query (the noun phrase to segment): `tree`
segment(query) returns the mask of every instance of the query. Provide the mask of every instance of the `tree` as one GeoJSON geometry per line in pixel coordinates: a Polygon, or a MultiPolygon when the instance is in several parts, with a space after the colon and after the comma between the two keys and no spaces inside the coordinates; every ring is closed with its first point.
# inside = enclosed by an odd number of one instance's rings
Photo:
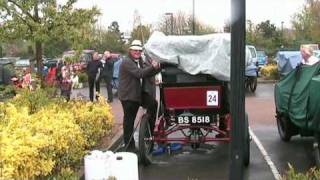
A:
{"type": "Polygon", "coordinates": [[[145,43],[149,38],[151,33],[151,26],[149,25],[139,25],[133,29],[131,33],[131,37],[130,42],[131,42],[136,39],[141,40],[141,42],[145,43]]]}
{"type": "Polygon", "coordinates": [[[319,32],[320,26],[320,1],[318,0],[307,0],[301,12],[295,14],[293,18],[292,19],[292,23],[296,39],[302,43],[318,43],[320,39],[320,30],[319,32]]]}
{"type": "Polygon", "coordinates": [[[265,20],[267,21],[262,22],[257,25],[257,27],[256,27],[258,32],[261,33],[264,38],[270,38],[274,37],[274,36],[276,33],[276,27],[275,25],[270,23],[270,20],[265,20]]]}
{"type": "MultiPolygon", "coordinates": [[[[172,18],[173,32],[174,35],[192,35],[193,18],[191,14],[187,14],[183,12],[179,11],[177,12],[172,14],[172,18]]],[[[165,16],[162,16],[157,25],[157,30],[158,30],[165,33],[166,34],[170,34],[171,24],[171,16],[163,15],[165,16]]],[[[216,32],[214,28],[201,22],[196,19],[195,22],[195,33],[196,35],[207,34],[216,32]]]]}
{"type": "Polygon", "coordinates": [[[276,52],[281,46],[284,43],[282,38],[281,37],[281,31],[277,29],[275,25],[269,22],[271,21],[268,20],[264,21],[256,25],[253,24],[251,20],[247,20],[247,24],[248,24],[246,32],[246,43],[254,45],[258,49],[265,50],[266,52],[269,56],[273,56],[276,52]]]}
{"type": "Polygon", "coordinates": [[[71,44],[66,39],[60,40],[57,39],[44,43],[43,50],[44,48],[44,56],[51,58],[58,57],[60,57],[63,53],[65,51],[71,48],[71,44]]]}
{"type": "Polygon", "coordinates": [[[0,30],[0,39],[5,40],[20,39],[32,41],[35,45],[36,58],[38,71],[37,73],[42,77],[41,73],[42,71],[42,58],[43,44],[52,40],[61,40],[66,39],[73,43],[74,48],[81,49],[90,39],[90,25],[96,22],[95,17],[100,14],[96,7],[87,10],[83,9],[76,9],[72,7],[77,0],[69,0],[63,5],[58,5],[56,0],[0,0],[0,15],[3,20],[1,29],[0,30]]]}
{"type": "Polygon", "coordinates": [[[94,27],[92,31],[93,42],[92,43],[92,47],[101,53],[107,50],[114,52],[123,53],[126,51],[124,47],[123,33],[121,31],[120,33],[120,28],[117,21],[113,21],[107,29],[100,27],[94,27]]]}

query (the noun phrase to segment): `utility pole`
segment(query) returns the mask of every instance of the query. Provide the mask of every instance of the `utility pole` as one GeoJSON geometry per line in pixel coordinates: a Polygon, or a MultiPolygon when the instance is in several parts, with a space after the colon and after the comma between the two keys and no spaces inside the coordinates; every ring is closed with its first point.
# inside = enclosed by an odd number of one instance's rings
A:
{"type": "Polygon", "coordinates": [[[173,34],[173,13],[169,12],[165,13],[165,15],[169,15],[170,17],[171,33],[172,36],[173,34]]]}
{"type": "Polygon", "coordinates": [[[283,27],[284,21],[281,21],[281,49],[283,47],[284,37],[283,31],[283,27]]]}
{"type": "Polygon", "coordinates": [[[193,0],[193,7],[192,5],[193,9],[193,13],[192,26],[192,32],[194,36],[195,34],[195,0],[193,0]]]}
{"type": "Polygon", "coordinates": [[[229,180],[243,180],[243,175],[244,161],[243,161],[245,134],[245,125],[245,92],[244,83],[245,75],[244,73],[245,65],[245,4],[246,0],[231,0],[231,98],[230,105],[232,124],[231,134],[230,157],[231,162],[229,168],[229,180]]]}

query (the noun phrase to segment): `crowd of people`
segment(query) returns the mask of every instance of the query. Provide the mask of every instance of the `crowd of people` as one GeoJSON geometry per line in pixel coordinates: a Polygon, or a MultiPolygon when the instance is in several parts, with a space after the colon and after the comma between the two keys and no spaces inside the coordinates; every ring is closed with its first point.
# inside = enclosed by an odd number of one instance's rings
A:
{"type": "Polygon", "coordinates": [[[139,107],[141,106],[145,108],[149,117],[151,129],[154,129],[156,119],[157,103],[155,96],[156,96],[156,92],[155,75],[160,72],[160,64],[152,59],[148,59],[143,60],[142,53],[143,48],[140,40],[135,40],[130,44],[128,55],[121,63],[115,64],[117,61],[111,58],[109,51],[105,51],[101,61],[96,51],[93,55],[93,60],[88,63],[87,67],[87,71],[89,83],[89,97],[92,102],[94,99],[94,88],[95,86],[96,96],[97,99],[100,91],[100,80],[104,80],[106,84],[108,93],[108,102],[113,102],[112,87],[112,79],[115,65],[119,67],[118,97],[121,102],[124,114],[123,119],[123,129],[125,146],[127,151],[135,152],[136,150],[133,137],[134,123],[139,107]]]}

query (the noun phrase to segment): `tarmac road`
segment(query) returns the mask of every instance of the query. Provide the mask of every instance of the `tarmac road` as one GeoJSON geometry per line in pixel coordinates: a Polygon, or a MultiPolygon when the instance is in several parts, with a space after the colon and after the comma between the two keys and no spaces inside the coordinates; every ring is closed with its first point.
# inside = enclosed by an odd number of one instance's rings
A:
{"type": "MultiPolygon", "coordinates": [[[[280,140],[277,130],[275,115],[275,110],[273,96],[273,83],[265,84],[259,84],[255,93],[246,92],[246,111],[249,116],[249,125],[254,133],[260,141],[276,170],[282,175],[288,170],[288,163],[292,164],[298,172],[304,172],[315,165],[313,160],[312,143],[312,138],[293,137],[291,141],[286,143],[280,140]]],[[[229,173],[229,144],[202,145],[198,150],[193,150],[190,146],[186,146],[181,150],[170,155],[165,153],[154,157],[153,164],[147,167],[139,165],[139,172],[140,180],[178,180],[182,179],[191,180],[202,180],[217,179],[219,180],[228,179],[229,173]]],[[[254,141],[251,141],[251,162],[248,168],[245,169],[245,179],[252,180],[268,180],[275,179],[274,175],[261,152],[254,141]]],[[[119,101],[116,97],[111,105],[115,116],[115,120],[118,125],[122,125],[122,109],[119,101]]],[[[75,92],[81,92],[86,96],[88,89],[82,89],[75,92]]],[[[102,86],[102,94],[106,94],[105,88],[102,86]]],[[[138,137],[137,132],[134,137],[138,137]]]]}
{"type": "Polygon", "coordinates": [[[246,99],[246,109],[249,115],[249,121],[252,129],[259,139],[270,156],[271,159],[280,173],[280,174],[284,174],[288,168],[288,162],[299,172],[305,172],[309,169],[315,165],[312,147],[312,143],[313,141],[312,137],[303,137],[297,136],[293,137],[290,142],[285,142],[281,141],[278,133],[275,116],[274,93],[273,94],[274,84],[259,84],[257,91],[254,95],[248,93],[246,99]]]}

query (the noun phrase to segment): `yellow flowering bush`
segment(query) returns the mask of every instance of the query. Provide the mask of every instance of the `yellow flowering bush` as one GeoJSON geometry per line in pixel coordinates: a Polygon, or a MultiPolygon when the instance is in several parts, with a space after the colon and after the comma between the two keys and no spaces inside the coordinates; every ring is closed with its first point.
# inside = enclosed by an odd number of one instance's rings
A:
{"type": "Polygon", "coordinates": [[[113,116],[111,112],[111,108],[109,104],[107,104],[103,98],[99,98],[99,101],[96,103],[89,102],[81,100],[73,101],[72,101],[67,105],[66,109],[70,109],[69,110],[73,115],[74,119],[79,126],[80,126],[83,131],[83,135],[85,138],[88,146],[94,146],[97,142],[106,132],[106,130],[111,130],[113,123],[113,116]],[[78,112],[81,111],[81,113],[78,112]]]}
{"type": "Polygon", "coordinates": [[[51,99],[51,101],[39,98],[43,95],[37,95],[38,102],[32,102],[36,108],[30,108],[30,99],[24,100],[28,93],[17,96],[14,100],[4,103],[0,103],[0,179],[33,179],[59,173],[66,170],[76,170],[85,154],[96,142],[112,128],[113,122],[113,116],[111,113],[111,108],[107,103],[102,100],[96,103],[89,102],[78,100],[67,102],[61,99],[51,99]],[[47,104],[43,103],[46,100],[47,104]]]}
{"type": "Polygon", "coordinates": [[[265,77],[267,79],[272,79],[274,80],[279,79],[279,75],[278,68],[276,64],[269,64],[267,65],[263,67],[262,67],[261,71],[261,75],[265,77]]]}

